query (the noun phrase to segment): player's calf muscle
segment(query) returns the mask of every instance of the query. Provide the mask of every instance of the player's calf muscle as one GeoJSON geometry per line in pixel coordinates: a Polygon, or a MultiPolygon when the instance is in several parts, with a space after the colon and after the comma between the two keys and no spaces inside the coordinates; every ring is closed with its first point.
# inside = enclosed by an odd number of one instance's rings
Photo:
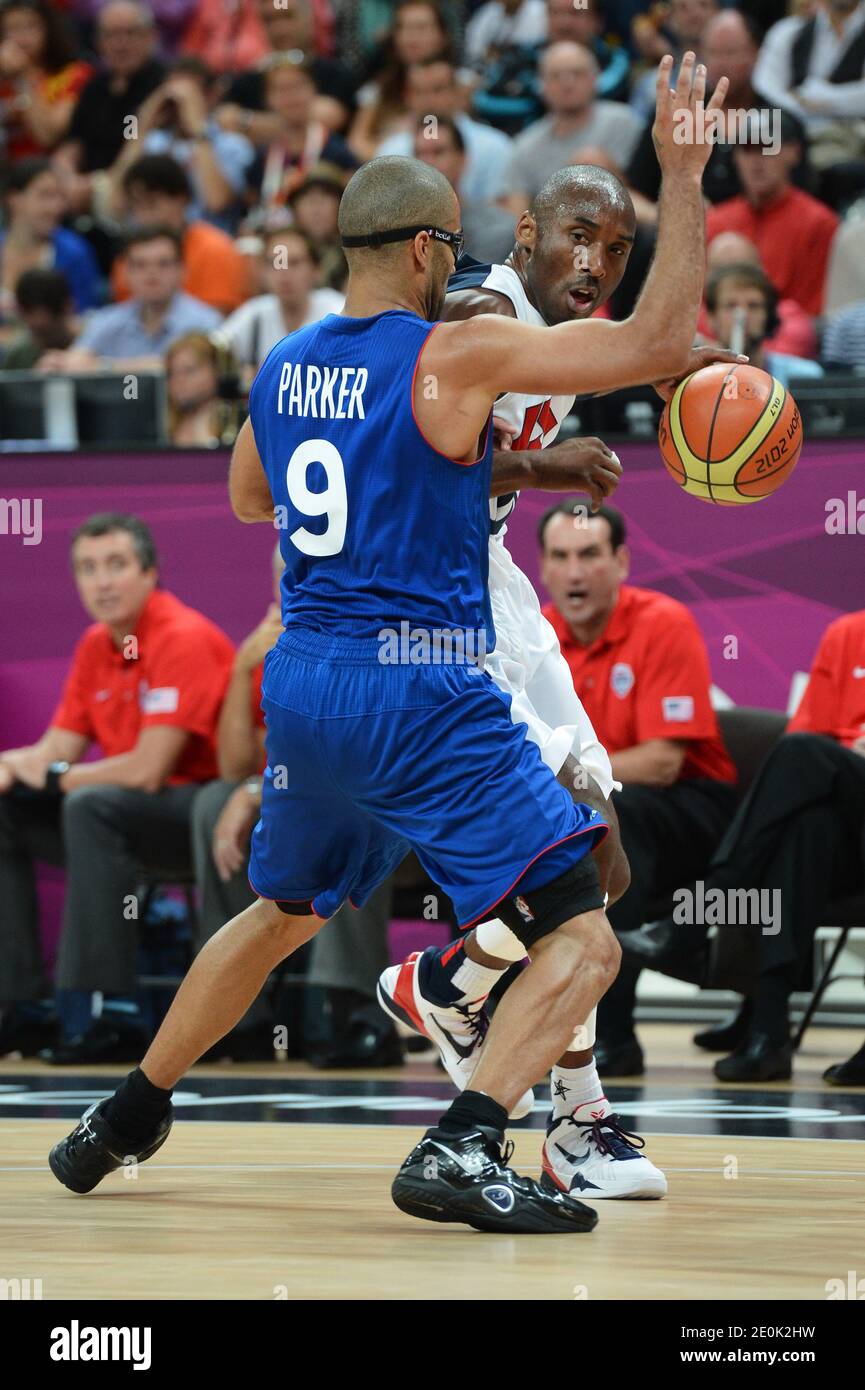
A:
{"type": "Polygon", "coordinates": [[[543,962],[547,1005],[549,1010],[568,1019],[572,1025],[575,1019],[585,1016],[611,986],[618,972],[622,951],[603,910],[594,910],[571,919],[529,948],[533,964],[543,962]]]}

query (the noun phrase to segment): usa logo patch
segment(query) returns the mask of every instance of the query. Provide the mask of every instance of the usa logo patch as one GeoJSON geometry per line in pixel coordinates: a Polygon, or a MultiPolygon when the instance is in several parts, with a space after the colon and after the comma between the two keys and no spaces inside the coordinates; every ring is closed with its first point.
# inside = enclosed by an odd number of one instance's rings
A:
{"type": "Polygon", "coordinates": [[[633,669],[629,664],[622,662],[614,663],[611,673],[610,684],[613,692],[621,699],[627,696],[633,687],[635,680],[633,669]]]}

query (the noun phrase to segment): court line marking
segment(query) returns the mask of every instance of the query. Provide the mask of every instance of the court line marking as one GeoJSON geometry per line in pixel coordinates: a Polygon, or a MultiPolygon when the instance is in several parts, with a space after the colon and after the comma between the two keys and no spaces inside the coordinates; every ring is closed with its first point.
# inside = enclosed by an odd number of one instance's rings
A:
{"type": "MultiPolygon", "coordinates": [[[[216,1171],[221,1172],[344,1171],[348,1172],[369,1171],[394,1171],[394,1163],[375,1164],[277,1163],[256,1164],[252,1163],[181,1163],[169,1164],[148,1162],[148,1171],[216,1171]]],[[[855,1170],[797,1170],[793,1172],[787,1169],[755,1167],[741,1170],[737,1176],[782,1176],[792,1180],[815,1176],[849,1178],[860,1183],[862,1174],[855,1170]]],[[[723,1174],[725,1165],[705,1167],[681,1167],[664,1164],[665,1173],[690,1173],[723,1174]]],[[[0,1165],[0,1173],[19,1173],[50,1172],[48,1164],[19,1165],[0,1165]]]]}

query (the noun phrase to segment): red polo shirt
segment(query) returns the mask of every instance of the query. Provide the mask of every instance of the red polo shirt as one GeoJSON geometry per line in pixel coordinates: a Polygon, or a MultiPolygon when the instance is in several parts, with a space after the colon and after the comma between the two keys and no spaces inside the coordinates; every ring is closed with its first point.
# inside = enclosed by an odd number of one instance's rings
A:
{"type": "Polygon", "coordinates": [[[735,231],[745,236],[757,245],[764,270],[782,299],[791,298],[810,314],[816,316],[822,312],[829,253],[839,222],[838,215],[817,199],[797,188],[791,187],[773,202],[756,210],[740,195],[715,205],[706,213],[706,236],[707,244],[724,231],[735,231]]]}
{"type": "Polygon", "coordinates": [[[555,605],[549,604],[542,609],[556,632],[573,677],[574,686],[605,749],[611,755],[658,737],[685,741],[687,745],[679,780],[701,777],[728,782],[736,781],[735,769],[723,744],[709,695],[711,677],[704,641],[695,620],[683,604],[660,593],[627,585],[620,588],[618,602],[602,635],[586,647],[577,642],[555,605]]]}
{"type": "Polygon", "coordinates": [[[820,642],[802,701],[788,725],[788,732],[807,732],[828,734],[848,747],[865,735],[865,609],[840,618],[829,625],[820,642]]]}
{"type": "Polygon", "coordinates": [[[100,745],[105,758],[131,752],[144,728],[163,725],[184,729],[191,735],[168,782],[172,785],[210,780],[218,776],[215,746],[216,723],[233,664],[234,648],[229,639],[214,623],[164,590],[153,590],[134,629],[138,654],[128,656],[114,645],[107,625],[98,622],[85,630],[76,647],[60,701],[50,725],[77,733],[100,745]]]}

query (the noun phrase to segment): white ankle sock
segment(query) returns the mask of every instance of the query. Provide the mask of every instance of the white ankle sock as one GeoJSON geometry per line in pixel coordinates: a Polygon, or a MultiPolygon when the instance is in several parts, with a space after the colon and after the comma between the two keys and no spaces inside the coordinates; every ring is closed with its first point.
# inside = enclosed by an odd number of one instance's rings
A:
{"type": "Polygon", "coordinates": [[[485,998],[490,990],[505,972],[480,965],[466,956],[458,970],[451,976],[451,985],[460,992],[462,1002],[476,1002],[485,998]]]}
{"type": "Polygon", "coordinates": [[[576,1068],[564,1068],[556,1064],[551,1071],[551,1092],[554,1115],[559,1118],[575,1113],[578,1119],[596,1118],[612,1112],[604,1093],[593,1057],[589,1064],[576,1068]]]}

